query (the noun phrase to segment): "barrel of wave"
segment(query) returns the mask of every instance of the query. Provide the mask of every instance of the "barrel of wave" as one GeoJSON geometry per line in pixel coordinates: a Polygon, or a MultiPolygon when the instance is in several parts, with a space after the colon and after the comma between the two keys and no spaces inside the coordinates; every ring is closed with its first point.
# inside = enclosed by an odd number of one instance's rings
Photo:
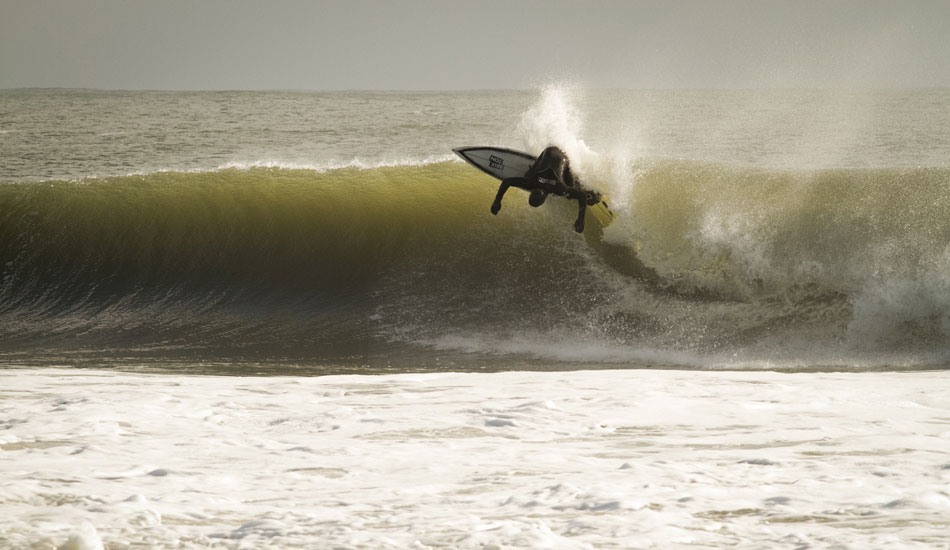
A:
{"type": "Polygon", "coordinates": [[[481,176],[451,162],[421,166],[399,166],[368,169],[348,168],[324,172],[270,168],[236,169],[197,173],[165,173],[68,182],[51,182],[7,185],[0,188],[0,257],[7,282],[88,280],[149,284],[171,279],[307,285],[315,278],[330,277],[343,281],[370,277],[395,264],[463,254],[489,256],[499,243],[540,243],[546,225],[526,224],[523,215],[496,220],[487,212],[494,190],[481,176]]]}

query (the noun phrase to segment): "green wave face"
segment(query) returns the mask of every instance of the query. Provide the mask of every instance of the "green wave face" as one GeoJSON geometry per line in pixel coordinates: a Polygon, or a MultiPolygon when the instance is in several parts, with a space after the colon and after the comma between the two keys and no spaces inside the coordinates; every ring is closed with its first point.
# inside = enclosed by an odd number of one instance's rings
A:
{"type": "Polygon", "coordinates": [[[538,210],[528,207],[523,192],[511,190],[498,217],[488,213],[497,182],[459,163],[318,171],[261,168],[192,173],[167,173],[67,182],[18,183],[0,186],[0,353],[10,361],[56,357],[72,362],[193,360],[339,364],[390,363],[403,357],[417,367],[450,356],[459,361],[469,356],[582,364],[614,363],[793,367],[797,364],[857,364],[871,354],[886,366],[919,366],[944,361],[950,339],[950,190],[950,172],[945,169],[770,171],[676,161],[660,161],[638,164],[626,183],[603,185],[620,217],[604,232],[573,233],[574,203],[550,201],[538,210]]]}

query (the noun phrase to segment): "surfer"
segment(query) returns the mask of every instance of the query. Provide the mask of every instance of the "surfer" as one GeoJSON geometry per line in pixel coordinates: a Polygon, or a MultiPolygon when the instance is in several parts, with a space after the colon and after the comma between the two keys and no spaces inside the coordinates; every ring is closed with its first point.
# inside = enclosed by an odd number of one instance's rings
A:
{"type": "Polygon", "coordinates": [[[551,193],[578,201],[579,205],[578,217],[574,225],[575,232],[581,233],[584,229],[586,206],[596,204],[601,198],[596,192],[584,190],[573,175],[567,157],[563,151],[555,146],[549,146],[539,156],[523,176],[504,178],[491,207],[492,214],[497,215],[501,208],[501,201],[510,186],[515,186],[529,191],[528,203],[533,207],[540,207],[551,193]]]}

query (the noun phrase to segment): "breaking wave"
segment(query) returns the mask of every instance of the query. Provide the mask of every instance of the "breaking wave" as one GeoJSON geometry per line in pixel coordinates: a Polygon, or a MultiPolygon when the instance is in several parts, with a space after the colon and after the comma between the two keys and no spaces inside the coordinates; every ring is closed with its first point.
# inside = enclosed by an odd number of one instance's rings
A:
{"type": "Polygon", "coordinates": [[[138,363],[240,361],[361,369],[366,365],[412,369],[444,364],[510,367],[514,364],[683,366],[708,368],[925,367],[945,364],[950,347],[950,170],[928,168],[800,171],[765,170],[687,161],[647,160],[629,166],[601,189],[617,199],[618,220],[601,233],[592,221],[583,237],[572,232],[573,206],[558,200],[533,210],[513,191],[497,218],[488,213],[495,182],[456,161],[320,169],[254,165],[191,173],[169,172],[68,182],[17,183],[0,186],[0,354],[7,362],[138,363]]]}

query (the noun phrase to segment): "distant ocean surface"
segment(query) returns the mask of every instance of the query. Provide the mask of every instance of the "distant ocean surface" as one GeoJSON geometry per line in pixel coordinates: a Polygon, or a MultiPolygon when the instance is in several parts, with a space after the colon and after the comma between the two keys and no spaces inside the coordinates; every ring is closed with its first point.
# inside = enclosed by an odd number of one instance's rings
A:
{"type": "Polygon", "coordinates": [[[946,368],[950,359],[950,89],[879,91],[609,91],[551,86],[537,91],[436,93],[372,92],[117,92],[74,90],[0,90],[0,366],[81,366],[171,372],[305,374],[622,367],[665,367],[702,369],[855,370],[946,368]],[[605,231],[572,232],[573,206],[562,200],[531,210],[520,192],[510,192],[498,217],[488,211],[498,183],[456,159],[450,149],[467,145],[499,145],[536,153],[551,143],[563,147],[583,181],[608,195],[620,218],[605,231]]]}

